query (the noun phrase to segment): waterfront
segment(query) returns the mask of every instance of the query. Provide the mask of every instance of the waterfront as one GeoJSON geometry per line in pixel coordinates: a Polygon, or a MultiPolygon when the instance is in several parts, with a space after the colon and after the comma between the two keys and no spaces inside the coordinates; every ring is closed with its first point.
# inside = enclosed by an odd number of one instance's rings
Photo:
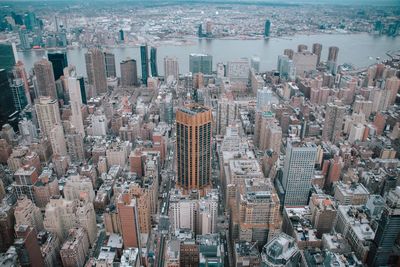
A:
{"type": "MultiPolygon", "coordinates": [[[[386,52],[392,50],[400,49],[400,38],[396,38],[384,36],[377,36],[364,33],[359,34],[329,34],[307,35],[298,35],[290,37],[280,38],[273,38],[265,40],[246,40],[206,39],[194,40],[194,45],[188,45],[180,46],[168,44],[158,46],[157,61],[160,75],[164,74],[163,59],[166,56],[174,56],[178,58],[180,74],[188,72],[189,64],[189,53],[207,53],[213,56],[214,70],[216,63],[221,62],[225,63],[230,60],[234,60],[243,57],[250,58],[255,55],[259,56],[261,60],[260,67],[261,71],[268,71],[276,68],[277,56],[283,54],[284,48],[290,48],[296,50],[298,44],[307,44],[310,51],[313,43],[317,42],[323,44],[322,60],[326,60],[329,46],[339,46],[339,55],[338,60],[339,64],[346,63],[352,63],[356,68],[365,67],[376,63],[376,57],[383,59],[387,58],[386,52]]],[[[107,49],[111,52],[115,54],[117,65],[120,61],[129,57],[137,60],[138,70],[140,76],[140,60],[139,47],[117,47],[107,49]]],[[[67,50],[68,62],[76,66],[78,74],[86,76],[84,53],[88,50],[84,49],[75,48],[67,50]]],[[[24,62],[28,71],[33,66],[34,62],[47,55],[46,50],[33,50],[29,51],[19,52],[19,56],[24,62]]],[[[117,76],[119,74],[119,66],[117,66],[117,76]]]]}

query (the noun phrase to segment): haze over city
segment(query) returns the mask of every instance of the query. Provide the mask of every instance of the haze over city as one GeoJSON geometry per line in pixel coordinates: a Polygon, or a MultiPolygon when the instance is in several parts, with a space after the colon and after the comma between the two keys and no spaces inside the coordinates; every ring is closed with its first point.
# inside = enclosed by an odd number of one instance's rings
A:
{"type": "Polygon", "coordinates": [[[15,0],[0,2],[0,266],[65,267],[191,267],[200,266],[271,267],[336,266],[363,267],[400,266],[400,5],[399,1],[343,0],[216,0],[124,0],[50,1],[15,0]]]}

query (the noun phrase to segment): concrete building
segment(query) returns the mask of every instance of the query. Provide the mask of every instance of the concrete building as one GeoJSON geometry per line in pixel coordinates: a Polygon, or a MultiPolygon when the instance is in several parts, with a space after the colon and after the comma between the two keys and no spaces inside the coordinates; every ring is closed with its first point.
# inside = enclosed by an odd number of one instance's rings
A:
{"type": "Polygon", "coordinates": [[[284,192],[284,206],[300,206],[308,204],[308,198],[311,187],[311,180],[314,174],[314,169],[317,153],[317,148],[315,144],[301,143],[288,139],[286,152],[283,169],[282,184],[284,192]]]}
{"type": "Polygon", "coordinates": [[[66,181],[63,190],[64,196],[66,200],[78,200],[84,198],[89,200],[89,202],[93,202],[93,201],[95,197],[95,191],[94,193],[92,182],[90,178],[83,176],[83,177],[78,174],[72,174],[66,178],[66,181]]]}
{"type": "Polygon", "coordinates": [[[71,131],[65,135],[68,155],[70,159],[73,163],[81,163],[85,162],[85,158],[84,145],[82,135],[77,132],[76,129],[71,130],[71,131]]]}
{"type": "Polygon", "coordinates": [[[122,61],[121,61],[120,65],[121,73],[121,86],[134,86],[138,85],[137,69],[137,65],[136,60],[132,59],[127,59],[122,61]]]}
{"type": "Polygon", "coordinates": [[[36,235],[37,234],[36,230],[27,225],[21,224],[16,229],[16,236],[17,238],[14,243],[14,248],[15,246],[17,253],[20,266],[25,266],[40,267],[44,266],[44,263],[36,235]]]}
{"type": "Polygon", "coordinates": [[[341,205],[363,205],[367,203],[370,194],[369,193],[367,189],[361,183],[347,184],[340,181],[339,182],[335,184],[334,193],[334,197],[337,202],[341,205]]]}
{"type": "Polygon", "coordinates": [[[20,168],[14,173],[14,177],[15,181],[13,184],[13,186],[15,190],[16,195],[19,197],[23,195],[26,195],[31,201],[35,202],[34,194],[33,190],[33,186],[38,179],[38,174],[36,168],[32,166],[26,165],[24,165],[24,166],[20,168]]]}
{"type": "Polygon", "coordinates": [[[165,57],[164,60],[164,79],[167,80],[171,77],[175,80],[178,81],[179,79],[179,68],[178,61],[176,57],[165,57]]]}
{"type": "Polygon", "coordinates": [[[107,133],[108,125],[108,121],[105,115],[103,114],[93,114],[91,120],[91,134],[94,136],[105,136],[107,133]]]}
{"type": "Polygon", "coordinates": [[[57,94],[56,89],[55,80],[52,63],[46,59],[42,59],[34,63],[34,72],[36,77],[37,89],[36,87],[37,94],[38,92],[37,97],[50,97],[51,100],[57,100],[57,94]]]}
{"type": "Polygon", "coordinates": [[[67,155],[67,151],[63,126],[58,124],[55,124],[51,130],[49,135],[50,141],[52,147],[53,155],[65,156],[67,155]]]}
{"type": "Polygon", "coordinates": [[[128,193],[123,193],[118,197],[117,204],[118,215],[120,223],[123,241],[125,248],[141,248],[140,241],[140,233],[138,219],[138,215],[137,204],[136,199],[131,197],[128,193]]]}
{"type": "Polygon", "coordinates": [[[63,244],[61,248],[60,252],[62,263],[64,267],[81,267],[85,266],[86,260],[89,253],[89,240],[86,232],[84,228],[73,228],[69,230],[69,234],[67,240],[63,244]]]}
{"type": "Polygon", "coordinates": [[[177,127],[176,138],[177,159],[178,173],[177,184],[185,190],[200,189],[204,189],[210,185],[211,165],[211,139],[212,131],[211,127],[212,121],[212,117],[211,110],[206,107],[194,104],[179,109],[176,113],[176,123],[177,127]]]}
{"type": "Polygon", "coordinates": [[[17,201],[17,206],[16,206],[14,211],[15,221],[15,229],[17,230],[18,229],[20,225],[26,225],[36,230],[36,232],[39,232],[43,230],[43,218],[40,209],[37,207],[35,205],[32,201],[25,196],[20,196],[17,201]]]}
{"type": "Polygon", "coordinates": [[[63,199],[59,196],[51,198],[49,203],[46,207],[45,213],[44,226],[46,230],[56,234],[62,243],[67,238],[69,229],[76,227],[80,227],[84,228],[89,237],[89,241],[93,246],[97,232],[97,228],[95,214],[92,202],[74,200],[72,201],[63,199]]]}
{"type": "Polygon", "coordinates": [[[51,97],[40,97],[38,101],[35,104],[35,108],[41,134],[45,136],[49,136],[50,135],[50,131],[53,129],[56,124],[61,125],[61,121],[59,108],[58,101],[50,98],[51,97]]]}
{"type": "Polygon", "coordinates": [[[262,250],[261,257],[262,261],[261,266],[266,267],[276,267],[280,266],[285,267],[293,267],[298,266],[301,257],[299,248],[297,246],[293,238],[283,233],[281,233],[270,241],[269,243],[264,246],[262,250]]]}
{"type": "Polygon", "coordinates": [[[123,142],[119,141],[116,141],[112,142],[107,146],[106,153],[107,162],[108,166],[117,165],[122,166],[122,167],[126,165],[130,151],[131,145],[129,141],[125,141],[123,142]]]}
{"type": "Polygon", "coordinates": [[[316,237],[321,238],[324,233],[330,233],[333,228],[336,218],[337,212],[334,201],[329,197],[327,195],[323,195],[313,194],[310,199],[309,205],[311,210],[312,216],[311,220],[312,224],[317,231],[316,237]]]}
{"type": "Polygon", "coordinates": [[[53,173],[52,169],[44,169],[38,179],[35,183],[33,188],[34,190],[35,201],[37,206],[38,207],[43,210],[44,210],[46,206],[49,202],[51,197],[54,196],[60,195],[60,193],[57,176],[53,173]]]}
{"type": "Polygon", "coordinates": [[[93,86],[94,90],[95,90],[96,94],[102,94],[107,91],[107,87],[106,70],[104,53],[99,49],[94,48],[90,49],[85,54],[86,70],[88,77],[88,81],[89,85],[93,86]]]}
{"type": "Polygon", "coordinates": [[[234,247],[234,265],[232,266],[239,267],[251,266],[254,267],[260,267],[261,265],[261,258],[260,253],[257,248],[255,243],[251,243],[243,241],[239,241],[241,242],[235,242],[234,247]]]}
{"type": "Polygon", "coordinates": [[[304,77],[305,75],[306,74],[316,70],[318,56],[308,51],[303,51],[305,52],[300,52],[294,53],[293,58],[293,62],[295,66],[296,70],[296,76],[299,76],[304,77]]]}
{"type": "Polygon", "coordinates": [[[216,126],[216,133],[220,135],[225,135],[226,131],[226,129],[229,125],[233,124],[236,119],[237,115],[236,104],[232,101],[234,100],[228,96],[230,95],[224,95],[218,103],[217,111],[216,126]]]}
{"type": "Polygon", "coordinates": [[[83,137],[85,136],[85,132],[83,123],[82,110],[82,100],[80,83],[75,76],[75,73],[72,73],[72,77],[68,77],[67,82],[69,94],[71,109],[71,114],[72,112],[70,119],[72,125],[81,136],[83,137]]]}
{"type": "Polygon", "coordinates": [[[318,43],[314,43],[312,47],[312,53],[316,55],[317,55],[317,67],[320,63],[322,48],[322,44],[318,43]]]}
{"type": "Polygon", "coordinates": [[[322,136],[322,140],[326,141],[330,141],[334,143],[338,141],[340,137],[342,130],[345,111],[345,106],[340,102],[342,101],[336,101],[334,102],[328,103],[326,107],[325,120],[323,126],[322,136]]]}
{"type": "Polygon", "coordinates": [[[246,82],[249,78],[249,74],[250,68],[249,62],[247,58],[241,58],[241,59],[233,61],[228,61],[226,69],[226,77],[227,77],[232,81],[246,82]]]}
{"type": "Polygon", "coordinates": [[[294,61],[290,59],[287,55],[279,55],[278,58],[277,70],[279,73],[279,77],[283,79],[290,80],[294,80],[296,76],[296,67],[294,61]]]}
{"type": "Polygon", "coordinates": [[[109,78],[113,78],[117,77],[116,73],[116,69],[115,56],[113,53],[107,51],[105,52],[104,53],[104,57],[106,72],[106,77],[109,78]]]}

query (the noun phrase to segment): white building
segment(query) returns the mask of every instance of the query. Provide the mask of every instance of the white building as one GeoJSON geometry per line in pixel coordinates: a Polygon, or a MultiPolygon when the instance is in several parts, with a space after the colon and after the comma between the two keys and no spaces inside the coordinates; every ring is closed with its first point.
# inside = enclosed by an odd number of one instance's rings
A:
{"type": "Polygon", "coordinates": [[[59,124],[57,124],[53,126],[53,127],[50,131],[50,135],[49,135],[51,146],[52,146],[53,154],[54,155],[66,156],[67,155],[67,151],[65,138],[63,126],[59,124]]]}

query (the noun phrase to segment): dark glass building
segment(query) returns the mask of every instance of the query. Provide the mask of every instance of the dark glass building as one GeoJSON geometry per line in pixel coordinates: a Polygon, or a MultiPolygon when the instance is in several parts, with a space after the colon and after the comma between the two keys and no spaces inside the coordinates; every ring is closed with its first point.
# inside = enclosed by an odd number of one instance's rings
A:
{"type": "Polygon", "coordinates": [[[269,37],[270,35],[270,30],[271,24],[270,20],[266,20],[265,25],[264,33],[264,37],[269,37]]]}
{"type": "Polygon", "coordinates": [[[7,71],[11,71],[12,68],[15,64],[15,60],[13,52],[12,45],[10,44],[0,44],[0,69],[4,69],[7,71]]]}
{"type": "Polygon", "coordinates": [[[149,62],[148,53],[148,49],[147,45],[144,45],[140,47],[141,60],[142,76],[142,83],[146,85],[147,85],[147,79],[149,76],[149,62]]]}
{"type": "Polygon", "coordinates": [[[54,52],[49,52],[48,55],[48,59],[52,64],[54,75],[55,80],[58,80],[63,74],[63,72],[64,68],[68,66],[68,64],[67,55],[65,51],[56,51],[54,52]]]}
{"type": "Polygon", "coordinates": [[[7,71],[4,69],[0,69],[0,127],[5,124],[10,122],[9,121],[9,117],[13,114],[14,114],[16,110],[14,105],[13,104],[13,96],[8,77],[7,71]]]}
{"type": "Polygon", "coordinates": [[[150,59],[151,73],[153,77],[157,77],[158,76],[157,61],[157,48],[153,47],[151,47],[150,55],[150,59]]]}
{"type": "Polygon", "coordinates": [[[87,99],[85,87],[84,77],[81,76],[77,78],[79,82],[80,86],[82,101],[82,103],[87,104],[87,99]]]}

